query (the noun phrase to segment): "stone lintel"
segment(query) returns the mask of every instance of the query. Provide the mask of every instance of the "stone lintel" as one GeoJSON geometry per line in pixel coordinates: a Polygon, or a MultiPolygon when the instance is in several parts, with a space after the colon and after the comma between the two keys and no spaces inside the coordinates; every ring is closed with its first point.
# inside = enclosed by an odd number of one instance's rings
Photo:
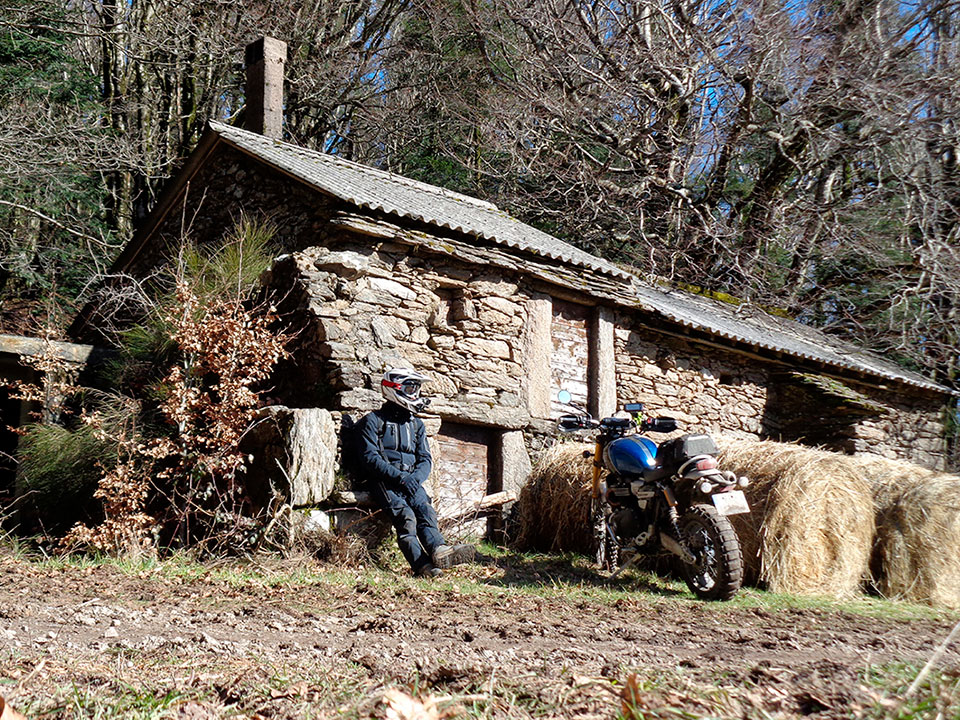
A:
{"type": "Polygon", "coordinates": [[[8,353],[23,356],[36,356],[50,355],[58,359],[75,364],[85,364],[93,351],[93,346],[89,345],[57,341],[51,341],[40,338],[2,334],[0,338],[0,353],[8,353]]]}

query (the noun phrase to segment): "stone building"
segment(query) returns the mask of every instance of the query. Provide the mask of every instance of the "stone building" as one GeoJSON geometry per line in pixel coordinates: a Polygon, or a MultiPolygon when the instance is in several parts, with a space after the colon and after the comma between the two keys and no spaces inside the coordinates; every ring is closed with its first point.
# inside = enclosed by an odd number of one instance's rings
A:
{"type": "Polygon", "coordinates": [[[300,331],[293,358],[277,377],[276,401],[294,409],[318,408],[355,417],[379,404],[378,380],[385,366],[404,362],[429,373],[434,400],[426,421],[437,457],[434,490],[441,508],[459,507],[492,491],[520,486],[561,409],[552,400],[563,387],[594,413],[609,414],[624,402],[643,401],[651,413],[676,416],[682,429],[806,442],[846,452],[873,452],[938,468],[944,466],[944,406],[952,399],[950,390],[817,331],[744,305],[734,305],[655,285],[517,221],[490,204],[233,127],[213,123],[184,171],[174,179],[150,221],[118,260],[115,271],[146,274],[187,231],[201,242],[216,242],[241,213],[268,218],[283,249],[268,282],[281,291],[300,331]]]}
{"type": "MultiPolygon", "coordinates": [[[[624,402],[643,401],[651,414],[676,416],[682,430],[799,441],[845,452],[872,452],[942,469],[945,462],[945,409],[956,401],[952,390],[815,330],[749,306],[726,303],[658,285],[517,221],[491,204],[241,129],[212,122],[195,152],[167,188],[150,217],[116,263],[114,271],[146,275],[186,233],[199,242],[216,243],[242,214],[270,221],[282,250],[267,281],[280,292],[299,332],[292,359],[277,374],[276,403],[290,408],[292,426],[331,427],[380,405],[379,379],[385,367],[403,362],[426,372],[433,379],[426,389],[435,398],[425,419],[437,461],[431,484],[441,512],[450,516],[492,491],[517,489],[552,434],[556,392],[563,387],[596,415],[611,414],[624,402]]],[[[300,478],[299,503],[318,503],[329,495],[335,469],[329,447],[322,465],[327,478],[300,478]]],[[[280,127],[275,119],[258,127],[280,127]]]]}

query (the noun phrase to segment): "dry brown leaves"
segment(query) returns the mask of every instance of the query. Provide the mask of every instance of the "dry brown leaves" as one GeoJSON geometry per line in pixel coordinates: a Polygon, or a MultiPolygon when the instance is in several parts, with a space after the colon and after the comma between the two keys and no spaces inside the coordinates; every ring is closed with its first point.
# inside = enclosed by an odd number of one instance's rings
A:
{"type": "MultiPolygon", "coordinates": [[[[171,338],[179,348],[179,361],[161,382],[161,414],[173,431],[170,436],[145,438],[135,431],[119,439],[120,455],[116,466],[105,471],[95,495],[103,501],[105,521],[92,529],[78,524],[63,541],[66,547],[84,546],[111,553],[123,553],[149,546],[159,522],[144,511],[154,477],[174,512],[175,525],[197,535],[209,534],[215,518],[235,517],[242,506],[243,489],[235,479],[245,460],[238,445],[252,423],[259,403],[258,384],[266,381],[276,363],[286,355],[286,336],[271,329],[276,317],[271,308],[250,308],[239,298],[205,304],[185,280],[177,282],[176,302],[163,319],[173,328],[171,338]]],[[[244,524],[231,522],[227,532],[235,531],[244,524]]]]}

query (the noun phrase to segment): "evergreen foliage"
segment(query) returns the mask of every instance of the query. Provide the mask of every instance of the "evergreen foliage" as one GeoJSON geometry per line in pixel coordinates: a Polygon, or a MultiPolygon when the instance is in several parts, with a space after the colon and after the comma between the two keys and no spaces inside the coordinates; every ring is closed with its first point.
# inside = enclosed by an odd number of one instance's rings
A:
{"type": "Polygon", "coordinates": [[[109,443],[98,437],[92,427],[82,425],[72,430],[56,424],[37,424],[27,426],[18,446],[19,463],[17,483],[18,505],[27,526],[36,525],[45,532],[57,534],[62,533],[79,520],[89,520],[95,513],[94,493],[104,465],[116,451],[109,443]]]}
{"type": "Polygon", "coordinates": [[[100,217],[104,188],[94,160],[102,134],[96,118],[99,110],[97,78],[78,59],[63,9],[33,7],[27,0],[16,0],[1,12],[15,15],[16,22],[4,23],[0,38],[0,256],[0,321],[5,332],[27,331],[33,326],[32,317],[43,311],[44,321],[65,321],[60,312],[71,314],[78,294],[90,280],[98,263],[103,263],[114,250],[103,240],[111,235],[100,217]]]}

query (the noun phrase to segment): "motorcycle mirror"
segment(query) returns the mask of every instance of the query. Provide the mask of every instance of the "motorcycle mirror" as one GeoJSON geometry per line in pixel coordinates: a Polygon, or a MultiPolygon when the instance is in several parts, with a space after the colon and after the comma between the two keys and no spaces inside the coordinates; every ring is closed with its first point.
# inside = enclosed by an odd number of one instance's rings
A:
{"type": "Polygon", "coordinates": [[[572,399],[570,392],[566,390],[559,390],[557,397],[559,403],[565,404],[569,404],[572,399]]]}

